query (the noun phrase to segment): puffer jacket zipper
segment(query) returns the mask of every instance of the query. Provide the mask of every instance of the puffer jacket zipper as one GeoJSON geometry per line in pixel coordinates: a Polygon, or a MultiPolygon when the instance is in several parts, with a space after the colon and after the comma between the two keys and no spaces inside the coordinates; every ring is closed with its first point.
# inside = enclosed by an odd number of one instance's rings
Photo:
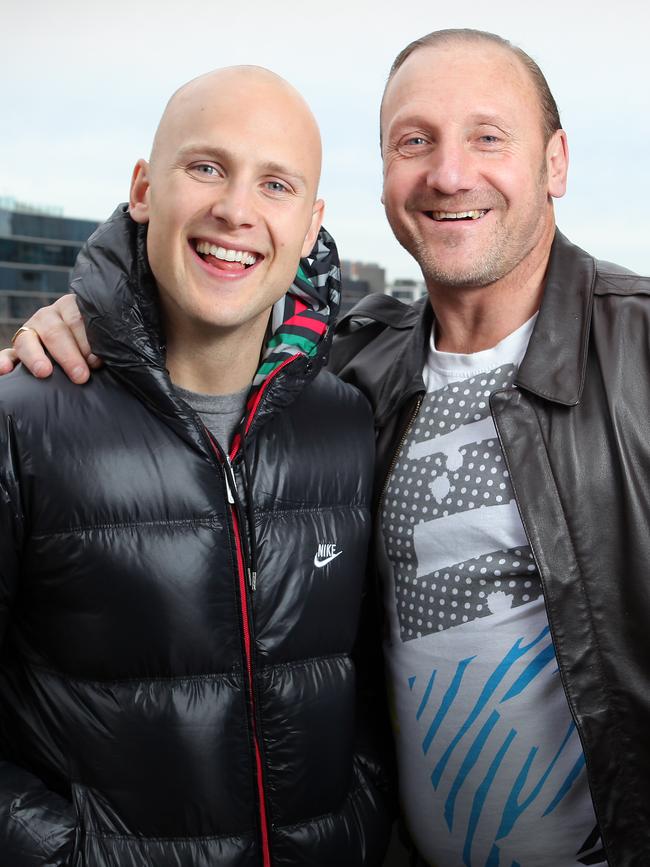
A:
{"type": "Polygon", "coordinates": [[[234,503],[231,508],[236,542],[237,560],[242,616],[242,621],[246,659],[248,685],[251,701],[252,715],[252,729],[255,752],[255,761],[260,817],[260,829],[262,841],[263,866],[267,867],[271,866],[266,799],[263,778],[263,771],[260,744],[260,737],[258,729],[252,661],[252,646],[246,577],[246,569],[244,561],[239,524],[234,503]]]}
{"type": "MultiPolygon", "coordinates": [[[[213,449],[223,467],[224,477],[235,541],[238,579],[246,669],[246,677],[251,706],[251,720],[255,759],[255,767],[259,806],[260,831],[262,840],[263,867],[271,867],[267,805],[264,784],[262,753],[260,745],[260,731],[253,671],[253,642],[249,596],[255,591],[256,577],[251,576],[250,564],[246,561],[244,541],[237,505],[236,496],[237,489],[233,466],[234,461],[242,449],[243,437],[237,436],[230,454],[224,456],[216,442],[208,432],[213,449]]],[[[303,356],[297,354],[286,360],[270,373],[258,392],[245,424],[243,436],[249,431],[263,397],[273,379],[290,363],[303,356]]]]}

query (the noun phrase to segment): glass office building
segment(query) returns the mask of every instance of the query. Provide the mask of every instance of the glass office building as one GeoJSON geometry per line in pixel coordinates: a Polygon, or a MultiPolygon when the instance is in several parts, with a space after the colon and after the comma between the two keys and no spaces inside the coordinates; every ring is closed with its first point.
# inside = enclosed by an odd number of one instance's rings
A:
{"type": "Polygon", "coordinates": [[[0,323],[8,326],[20,324],[38,308],[68,291],[71,269],[84,242],[95,229],[99,223],[86,220],[66,218],[61,215],[14,203],[10,200],[0,199],[0,323]]]}

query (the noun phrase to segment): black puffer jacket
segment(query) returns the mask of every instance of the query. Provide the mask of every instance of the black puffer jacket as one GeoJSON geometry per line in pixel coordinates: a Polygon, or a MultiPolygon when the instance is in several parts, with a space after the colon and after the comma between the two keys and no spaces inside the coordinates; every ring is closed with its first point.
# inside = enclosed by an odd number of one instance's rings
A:
{"type": "Polygon", "coordinates": [[[374,865],[381,861],[388,829],[379,771],[355,705],[357,690],[352,653],[358,626],[367,543],[373,452],[372,414],[364,398],[321,368],[330,336],[322,316],[338,302],[336,252],[323,231],[311,260],[304,260],[286,308],[293,321],[280,330],[304,339],[278,341],[252,394],[244,437],[232,452],[232,470],[220,457],[197,416],[175,395],[164,367],[142,233],[122,210],[95,234],[81,257],[74,286],[84,308],[94,348],[108,363],[85,387],[72,386],[58,369],[50,382],[37,381],[20,370],[0,382],[0,862],[1,867],[104,867],[242,867],[251,865],[374,865]],[[322,335],[309,350],[309,333],[322,335]],[[312,323],[300,326],[301,311],[312,323]]]}

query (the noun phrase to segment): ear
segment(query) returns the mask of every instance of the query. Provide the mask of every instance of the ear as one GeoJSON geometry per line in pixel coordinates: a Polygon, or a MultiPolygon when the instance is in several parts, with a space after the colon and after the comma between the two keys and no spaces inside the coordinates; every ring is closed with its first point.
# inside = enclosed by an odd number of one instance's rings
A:
{"type": "Polygon", "coordinates": [[[139,159],[133,171],[130,188],[129,205],[129,211],[133,220],[139,223],[144,224],[149,221],[149,215],[150,165],[143,159],[139,159]]]}
{"type": "Polygon", "coordinates": [[[548,186],[548,192],[551,197],[558,198],[563,196],[566,191],[569,158],[567,137],[565,131],[560,129],[555,132],[549,141],[546,150],[546,155],[548,186]]]}
{"type": "Polygon", "coordinates": [[[323,221],[325,205],[323,199],[317,199],[314,203],[312,215],[308,231],[305,237],[301,252],[301,257],[307,256],[311,251],[314,245],[323,221]]]}

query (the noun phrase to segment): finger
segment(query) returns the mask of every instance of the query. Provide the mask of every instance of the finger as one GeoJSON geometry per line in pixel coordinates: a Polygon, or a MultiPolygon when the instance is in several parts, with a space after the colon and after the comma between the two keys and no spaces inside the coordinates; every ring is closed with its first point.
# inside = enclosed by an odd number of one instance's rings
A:
{"type": "Polygon", "coordinates": [[[18,361],[15,351],[11,348],[8,348],[0,350],[0,376],[10,372],[13,370],[18,361]]]}
{"type": "Polygon", "coordinates": [[[103,364],[103,360],[94,354],[92,352],[85,360],[92,369],[99,369],[103,364]]]}
{"type": "Polygon", "coordinates": [[[80,350],[74,334],[62,318],[56,304],[40,309],[27,321],[26,325],[29,330],[21,332],[14,344],[19,358],[33,371],[33,365],[50,364],[44,352],[45,348],[73,382],[80,383],[87,381],[90,371],[80,350]],[[44,347],[37,345],[39,337],[44,347]]]}
{"type": "Polygon", "coordinates": [[[95,363],[100,360],[92,352],[91,348],[88,341],[84,322],[79,310],[77,300],[75,295],[69,294],[60,298],[52,305],[53,309],[58,312],[62,320],[69,329],[76,342],[82,356],[88,361],[92,358],[95,363]]]}
{"type": "Polygon", "coordinates": [[[44,378],[51,375],[53,368],[51,363],[45,354],[41,345],[38,334],[30,330],[20,332],[14,340],[13,350],[3,350],[3,354],[13,352],[13,358],[14,362],[19,361],[35,376],[39,378],[44,378]]]}

